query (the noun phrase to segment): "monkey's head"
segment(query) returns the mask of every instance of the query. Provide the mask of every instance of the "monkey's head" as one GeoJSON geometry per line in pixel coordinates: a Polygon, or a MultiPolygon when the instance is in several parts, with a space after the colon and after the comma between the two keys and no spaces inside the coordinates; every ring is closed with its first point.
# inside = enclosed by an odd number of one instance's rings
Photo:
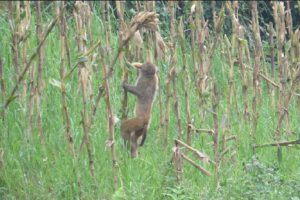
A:
{"type": "Polygon", "coordinates": [[[141,74],[144,76],[153,76],[159,71],[158,67],[157,67],[151,63],[149,62],[145,62],[147,63],[133,63],[132,65],[141,70],[141,74]]]}

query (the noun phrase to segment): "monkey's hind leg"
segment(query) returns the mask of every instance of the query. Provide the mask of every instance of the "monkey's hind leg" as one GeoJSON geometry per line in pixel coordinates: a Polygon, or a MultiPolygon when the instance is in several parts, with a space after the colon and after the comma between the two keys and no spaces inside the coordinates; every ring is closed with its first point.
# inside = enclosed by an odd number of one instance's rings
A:
{"type": "Polygon", "coordinates": [[[127,120],[125,121],[121,124],[120,129],[121,135],[124,141],[123,147],[123,149],[125,145],[126,150],[126,154],[129,156],[128,148],[129,150],[131,145],[130,142],[131,144],[131,132],[132,134],[131,125],[130,127],[131,123],[132,125],[131,120],[127,120]]]}
{"type": "Polygon", "coordinates": [[[130,119],[123,122],[120,127],[121,135],[125,141],[125,142],[130,143],[127,145],[131,145],[131,156],[132,158],[136,158],[137,156],[137,140],[142,134],[141,129],[142,131],[144,122],[142,122],[142,119],[136,117],[131,119],[130,119]]]}
{"type": "Polygon", "coordinates": [[[120,130],[122,138],[126,141],[130,141],[130,138],[132,131],[133,133],[132,128],[130,125],[132,124],[131,119],[129,120],[127,120],[122,123],[120,127],[120,130]]]}
{"type": "Polygon", "coordinates": [[[133,158],[137,158],[138,156],[138,139],[143,133],[143,129],[141,129],[139,130],[134,132],[131,137],[131,157],[133,158]]]}

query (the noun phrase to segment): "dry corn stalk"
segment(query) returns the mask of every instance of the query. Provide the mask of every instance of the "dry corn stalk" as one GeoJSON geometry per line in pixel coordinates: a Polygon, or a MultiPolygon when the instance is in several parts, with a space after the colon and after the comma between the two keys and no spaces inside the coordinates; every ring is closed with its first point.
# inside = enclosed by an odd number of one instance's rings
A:
{"type": "Polygon", "coordinates": [[[237,30],[238,20],[235,16],[235,5],[239,4],[238,3],[237,1],[232,1],[234,2],[228,1],[226,1],[225,5],[227,9],[228,14],[229,14],[231,21],[231,47],[232,45],[231,51],[231,55],[235,55],[236,47],[236,34],[237,30]]]}
{"type": "MultiPolygon", "coordinates": [[[[119,26],[119,41],[122,41],[124,32],[127,30],[127,27],[123,20],[124,16],[124,6],[125,6],[123,1],[116,1],[116,8],[117,14],[119,21],[118,28],[119,26]]],[[[122,89],[123,96],[122,101],[122,120],[127,120],[128,110],[127,104],[128,94],[126,90],[124,89],[122,89]]],[[[123,71],[123,76],[122,74],[121,80],[127,80],[128,82],[128,72],[127,67],[124,67],[124,57],[123,52],[120,52],[119,57],[120,67],[123,71]]],[[[126,43],[126,45],[126,50],[128,47],[126,43]]]]}
{"type": "MultiPolygon", "coordinates": [[[[108,75],[106,71],[107,68],[106,67],[104,54],[104,50],[100,45],[100,51],[102,66],[102,70],[104,79],[104,83],[106,95],[107,110],[108,116],[108,126],[107,128],[109,133],[109,137],[107,141],[106,140],[106,144],[111,150],[112,154],[113,174],[113,178],[116,191],[118,188],[117,175],[118,167],[115,149],[114,138],[114,125],[116,121],[114,119],[113,111],[110,100],[110,93],[108,81],[108,75]]],[[[122,183],[122,179],[120,175],[121,184],[122,183]]]]}
{"type": "MultiPolygon", "coordinates": [[[[25,16],[21,21],[19,25],[19,29],[21,29],[20,31],[23,42],[23,67],[26,66],[27,60],[27,47],[29,43],[29,40],[27,36],[27,29],[29,29],[31,20],[30,21],[31,14],[30,7],[30,3],[25,1],[24,2],[24,8],[25,9],[21,8],[21,13],[25,12],[25,16]]],[[[21,99],[21,103],[24,104],[26,100],[27,81],[27,79],[24,79],[23,82],[22,94],[21,99]]],[[[26,109],[23,110],[26,112],[26,109]]]]}
{"type": "Polygon", "coordinates": [[[31,75],[30,86],[31,90],[30,97],[29,108],[28,123],[28,127],[27,131],[28,131],[27,141],[31,140],[32,130],[32,122],[34,107],[35,88],[34,86],[35,84],[34,80],[35,72],[35,64],[34,62],[30,75],[31,75]]]}
{"type": "Polygon", "coordinates": [[[145,11],[138,13],[132,20],[128,29],[124,34],[122,40],[120,43],[118,50],[118,52],[115,56],[111,64],[108,74],[110,76],[117,59],[119,56],[120,52],[121,52],[123,47],[132,39],[136,31],[143,27],[150,30],[156,30],[157,25],[161,24],[160,23],[157,17],[160,16],[154,12],[148,12],[145,11]]]}
{"type": "MultiPolygon", "coordinates": [[[[170,49],[171,53],[170,66],[170,74],[172,79],[173,85],[173,94],[174,110],[176,117],[176,124],[177,128],[178,140],[181,140],[182,131],[181,127],[181,123],[179,105],[178,95],[177,88],[177,82],[178,76],[177,72],[178,70],[177,61],[176,44],[176,40],[177,36],[175,28],[175,12],[174,10],[175,6],[174,2],[169,2],[169,7],[171,14],[171,31],[170,44],[171,42],[170,49]]],[[[181,176],[182,165],[181,156],[175,156],[176,167],[177,173],[177,179],[178,183],[182,181],[182,174],[181,176]]],[[[177,148],[179,148],[179,145],[175,143],[177,148]]]]}
{"type": "MultiPolygon", "coordinates": [[[[91,17],[93,14],[91,6],[90,8],[90,3],[92,2],[88,1],[84,1],[83,8],[84,6],[85,17],[84,19],[87,26],[88,36],[90,44],[90,46],[93,46],[93,37],[91,33],[91,28],[90,25],[92,20],[93,22],[93,17],[91,17]]],[[[105,20],[104,21],[105,23],[105,20]]]]}
{"type": "MultiPolygon", "coordinates": [[[[168,134],[169,122],[170,104],[171,92],[171,88],[172,74],[171,72],[173,67],[177,62],[177,56],[174,56],[175,53],[176,55],[176,49],[175,51],[173,46],[172,39],[172,35],[171,37],[171,41],[170,41],[166,44],[170,50],[171,52],[171,57],[169,67],[169,73],[167,74],[166,91],[167,95],[166,102],[166,110],[165,115],[164,130],[163,134],[164,148],[164,153],[167,154],[168,134]]],[[[171,24],[171,27],[173,27],[173,30],[175,30],[174,25],[175,24],[172,25],[173,20],[171,24]]],[[[173,9],[172,2],[171,2],[170,8],[173,9]]],[[[174,73],[175,75],[175,70],[174,73]]],[[[172,20],[172,18],[170,19],[172,20]]],[[[174,13],[174,10],[173,11],[174,13]]]]}
{"type": "Polygon", "coordinates": [[[278,88],[277,95],[277,103],[276,108],[277,116],[279,117],[281,109],[282,99],[282,94],[281,94],[283,91],[282,85],[284,85],[280,83],[280,79],[281,79],[283,75],[282,72],[282,66],[281,68],[282,62],[282,51],[283,43],[285,39],[285,29],[284,16],[283,14],[284,10],[284,6],[278,2],[274,2],[273,5],[273,9],[275,26],[277,42],[276,46],[277,48],[277,66],[279,66],[277,82],[278,85],[280,85],[280,88],[278,88]]]}
{"type": "MultiPolygon", "coordinates": [[[[297,85],[300,79],[300,67],[298,67],[295,72],[292,78],[290,90],[284,99],[284,104],[282,108],[281,107],[281,112],[279,118],[278,117],[277,127],[275,132],[274,139],[277,140],[280,136],[281,138],[281,124],[285,116],[286,118],[286,131],[289,137],[290,135],[291,137],[291,131],[289,127],[289,103],[297,85]]],[[[294,33],[293,39],[294,45],[294,46],[299,47],[299,40],[300,36],[298,28],[294,33]]],[[[293,53],[292,53],[290,54],[295,54],[293,53]]]]}
{"type": "Polygon", "coordinates": [[[84,133],[85,141],[87,148],[89,159],[89,163],[91,171],[91,173],[93,177],[94,179],[95,177],[95,173],[93,161],[92,156],[91,145],[88,134],[88,127],[85,120],[87,118],[83,115],[85,114],[81,111],[82,127],[83,125],[84,133]]]}
{"type": "Polygon", "coordinates": [[[169,115],[170,105],[171,89],[171,76],[170,71],[167,75],[167,81],[166,85],[167,85],[166,91],[167,95],[166,100],[166,110],[164,120],[165,120],[164,125],[163,139],[164,147],[164,153],[167,154],[167,150],[168,138],[168,131],[169,115]]]}
{"type": "MultiPolygon", "coordinates": [[[[166,61],[166,53],[168,49],[161,36],[159,32],[156,31],[155,34],[152,35],[154,44],[154,54],[155,62],[156,66],[159,66],[159,59],[162,61],[166,61]]],[[[159,140],[161,135],[163,134],[164,126],[164,121],[163,106],[161,88],[161,80],[159,72],[157,73],[158,81],[158,90],[160,113],[160,125],[157,132],[156,139],[155,143],[157,144],[159,140]]],[[[154,11],[155,11],[155,6],[153,7],[154,11]]]]}
{"type": "Polygon", "coordinates": [[[164,42],[159,32],[156,31],[155,33],[156,41],[155,45],[156,47],[158,56],[161,61],[166,61],[166,54],[168,50],[167,46],[164,42]]]}
{"type": "Polygon", "coordinates": [[[188,124],[188,125],[192,132],[193,131],[194,131],[198,133],[201,132],[209,133],[214,134],[215,133],[214,130],[210,129],[196,129],[192,124],[188,124]]]}
{"type": "Polygon", "coordinates": [[[185,100],[185,105],[187,116],[187,144],[190,145],[191,145],[192,141],[192,134],[191,130],[188,125],[189,124],[191,124],[191,118],[189,102],[189,92],[188,87],[189,83],[188,78],[188,74],[187,57],[187,53],[185,43],[185,37],[183,31],[183,25],[182,18],[181,16],[178,28],[178,37],[181,48],[181,50],[183,54],[183,64],[184,78],[184,82],[185,100]]]}
{"type": "MultiPolygon", "coordinates": [[[[177,139],[174,139],[173,142],[174,144],[172,149],[175,160],[174,158],[175,169],[176,168],[178,163],[175,162],[178,160],[182,157],[183,158],[187,161],[193,165],[206,175],[210,177],[212,174],[204,168],[197,164],[182,153],[179,146],[181,145],[187,148],[187,150],[189,150],[193,152],[195,157],[199,160],[205,163],[206,163],[209,161],[211,161],[209,157],[203,153],[193,148],[181,141],[177,139]]],[[[181,173],[182,175],[182,172],[181,173]]]]}
{"type": "Polygon", "coordinates": [[[227,56],[229,61],[230,71],[229,82],[228,99],[228,129],[231,129],[231,115],[232,99],[232,95],[234,83],[234,76],[233,74],[234,70],[233,66],[234,64],[231,56],[231,52],[229,46],[230,48],[230,44],[229,42],[226,34],[225,33],[224,38],[225,43],[227,50],[227,56]]]}
{"type": "MultiPolygon", "coordinates": [[[[14,66],[14,74],[16,82],[17,84],[19,76],[20,65],[18,61],[19,57],[19,52],[20,32],[19,34],[20,29],[19,25],[20,13],[20,1],[17,1],[15,6],[16,8],[15,15],[15,19],[13,19],[13,1],[9,1],[9,13],[10,27],[12,38],[12,46],[13,60],[12,62],[14,66]]],[[[20,88],[20,87],[17,88],[18,92],[19,97],[21,93],[20,88]]]]}
{"type": "Polygon", "coordinates": [[[273,147],[284,146],[290,146],[292,144],[298,144],[298,145],[300,144],[300,140],[294,140],[290,141],[280,142],[269,143],[258,145],[253,146],[256,148],[264,147],[275,146],[273,147]]]}
{"type": "Polygon", "coordinates": [[[112,38],[111,27],[110,13],[109,8],[110,10],[110,6],[109,1],[106,1],[107,18],[108,22],[108,28],[109,38],[109,42],[110,46],[113,46],[112,38]]]}
{"type": "Polygon", "coordinates": [[[244,105],[243,116],[246,121],[247,124],[250,125],[250,114],[249,107],[248,94],[248,90],[249,86],[247,80],[247,72],[245,68],[244,60],[245,54],[245,45],[247,42],[248,41],[244,40],[244,35],[243,31],[244,31],[243,27],[238,24],[238,30],[237,28],[238,38],[238,42],[239,60],[239,64],[240,72],[243,84],[243,93],[244,105]]]}
{"type": "MultiPolygon", "coordinates": [[[[273,23],[271,22],[269,22],[269,27],[270,43],[271,49],[270,53],[271,61],[271,80],[274,82],[274,53],[273,36],[273,23]]],[[[272,86],[270,87],[271,99],[271,105],[274,110],[275,107],[275,93],[274,86],[272,86]]]]}
{"type": "MultiPolygon", "coordinates": [[[[257,2],[251,0],[252,23],[252,30],[255,44],[254,51],[254,60],[255,60],[253,68],[253,97],[252,101],[253,117],[252,132],[253,130],[253,143],[255,143],[256,137],[256,129],[258,120],[257,105],[258,84],[258,75],[260,67],[260,63],[261,53],[264,53],[261,51],[260,44],[260,34],[258,25],[257,14],[257,2]]],[[[253,148],[253,152],[255,155],[255,148],[253,148]]]]}
{"type": "Polygon", "coordinates": [[[1,120],[4,115],[5,111],[11,101],[12,101],[18,96],[14,96],[15,93],[17,89],[19,84],[23,79],[24,76],[31,64],[34,59],[37,55],[38,50],[40,49],[44,42],[46,38],[52,29],[59,18],[60,16],[63,12],[65,8],[65,6],[64,6],[61,11],[60,14],[53,19],[45,32],[43,39],[39,44],[36,49],[32,56],[29,59],[29,60],[26,65],[23,69],[22,73],[20,75],[17,82],[12,91],[8,99],[7,99],[2,112],[1,113],[0,118],[1,120]]]}
{"type": "Polygon", "coordinates": [[[142,48],[141,47],[143,43],[143,41],[140,34],[139,30],[135,32],[134,37],[134,42],[135,44],[138,48],[142,48]]]}
{"type": "Polygon", "coordinates": [[[86,64],[87,63],[82,63],[81,66],[78,71],[78,80],[79,86],[78,84],[77,94],[79,91],[80,86],[82,86],[82,88],[86,93],[87,96],[86,97],[91,95],[92,93],[92,88],[91,84],[92,76],[91,70],[89,68],[86,64]]]}
{"type": "Polygon", "coordinates": [[[5,91],[6,93],[5,89],[4,78],[3,66],[1,54],[1,48],[0,50],[0,77],[1,81],[0,79],[1,85],[1,89],[2,103],[6,102],[5,101],[5,91]]]}
{"type": "MultiPolygon", "coordinates": [[[[64,18],[62,14],[60,18],[59,29],[59,35],[61,42],[61,54],[60,73],[60,82],[62,98],[62,106],[63,124],[65,127],[66,134],[65,134],[68,141],[69,149],[70,152],[73,157],[74,161],[74,165],[73,169],[75,170],[76,169],[77,161],[75,153],[74,145],[72,136],[71,131],[70,121],[67,104],[66,97],[66,90],[65,85],[63,81],[64,81],[65,64],[65,42],[66,36],[65,38],[66,23],[64,23],[65,18],[64,18]]],[[[77,174],[78,178],[78,182],[80,181],[80,177],[79,173],[77,174]]],[[[56,4],[57,11],[59,14],[59,8],[56,4]]],[[[62,3],[62,7],[65,7],[63,1],[62,3]]]]}
{"type": "MultiPolygon", "coordinates": [[[[41,143],[44,148],[45,148],[45,144],[42,127],[42,120],[40,108],[40,104],[41,100],[40,99],[42,88],[42,84],[44,80],[42,78],[42,69],[44,68],[45,58],[45,53],[44,46],[43,44],[38,52],[38,68],[37,66],[38,72],[37,81],[37,85],[35,89],[35,96],[37,113],[37,117],[39,133],[41,143]]],[[[40,43],[43,38],[43,34],[44,28],[42,28],[42,18],[40,1],[36,1],[35,4],[36,4],[36,8],[37,20],[36,28],[37,38],[40,43]]],[[[30,12],[30,6],[28,2],[27,5],[29,7],[27,12],[30,12]]],[[[24,53],[26,52],[25,49],[25,44],[24,47],[24,53]]],[[[24,93],[24,88],[23,91],[24,93]]]]}
{"type": "Polygon", "coordinates": [[[216,183],[218,188],[220,187],[219,182],[219,175],[218,175],[220,164],[220,160],[221,156],[219,154],[219,135],[218,128],[219,130],[218,117],[218,107],[219,101],[217,95],[218,94],[217,87],[217,82],[215,79],[214,84],[212,81],[211,86],[212,109],[214,113],[213,116],[213,121],[214,133],[213,137],[214,145],[213,153],[214,151],[216,165],[215,170],[215,175],[214,173],[216,183]]]}

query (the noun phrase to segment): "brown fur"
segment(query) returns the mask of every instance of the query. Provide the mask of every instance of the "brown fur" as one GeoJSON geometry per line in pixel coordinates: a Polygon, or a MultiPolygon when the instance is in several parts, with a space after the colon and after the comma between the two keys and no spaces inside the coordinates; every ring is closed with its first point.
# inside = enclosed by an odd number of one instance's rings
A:
{"type": "Polygon", "coordinates": [[[122,123],[120,128],[121,130],[121,134],[124,140],[131,143],[131,157],[136,159],[137,155],[137,146],[138,138],[142,135],[142,139],[140,145],[141,147],[146,139],[149,126],[151,118],[151,111],[154,99],[155,99],[156,93],[158,86],[158,79],[156,73],[159,70],[156,66],[149,62],[145,62],[140,68],[141,74],[137,81],[135,86],[128,85],[124,79],[122,85],[125,90],[137,96],[136,112],[136,116],[134,118],[127,120],[122,123]]]}

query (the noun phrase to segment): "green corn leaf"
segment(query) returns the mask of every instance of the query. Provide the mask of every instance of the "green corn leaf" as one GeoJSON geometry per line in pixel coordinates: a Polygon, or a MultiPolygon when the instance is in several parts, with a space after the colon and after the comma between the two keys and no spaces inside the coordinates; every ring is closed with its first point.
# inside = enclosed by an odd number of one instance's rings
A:
{"type": "Polygon", "coordinates": [[[225,124],[227,118],[227,114],[224,114],[221,120],[219,125],[219,129],[222,128],[225,124]]]}

